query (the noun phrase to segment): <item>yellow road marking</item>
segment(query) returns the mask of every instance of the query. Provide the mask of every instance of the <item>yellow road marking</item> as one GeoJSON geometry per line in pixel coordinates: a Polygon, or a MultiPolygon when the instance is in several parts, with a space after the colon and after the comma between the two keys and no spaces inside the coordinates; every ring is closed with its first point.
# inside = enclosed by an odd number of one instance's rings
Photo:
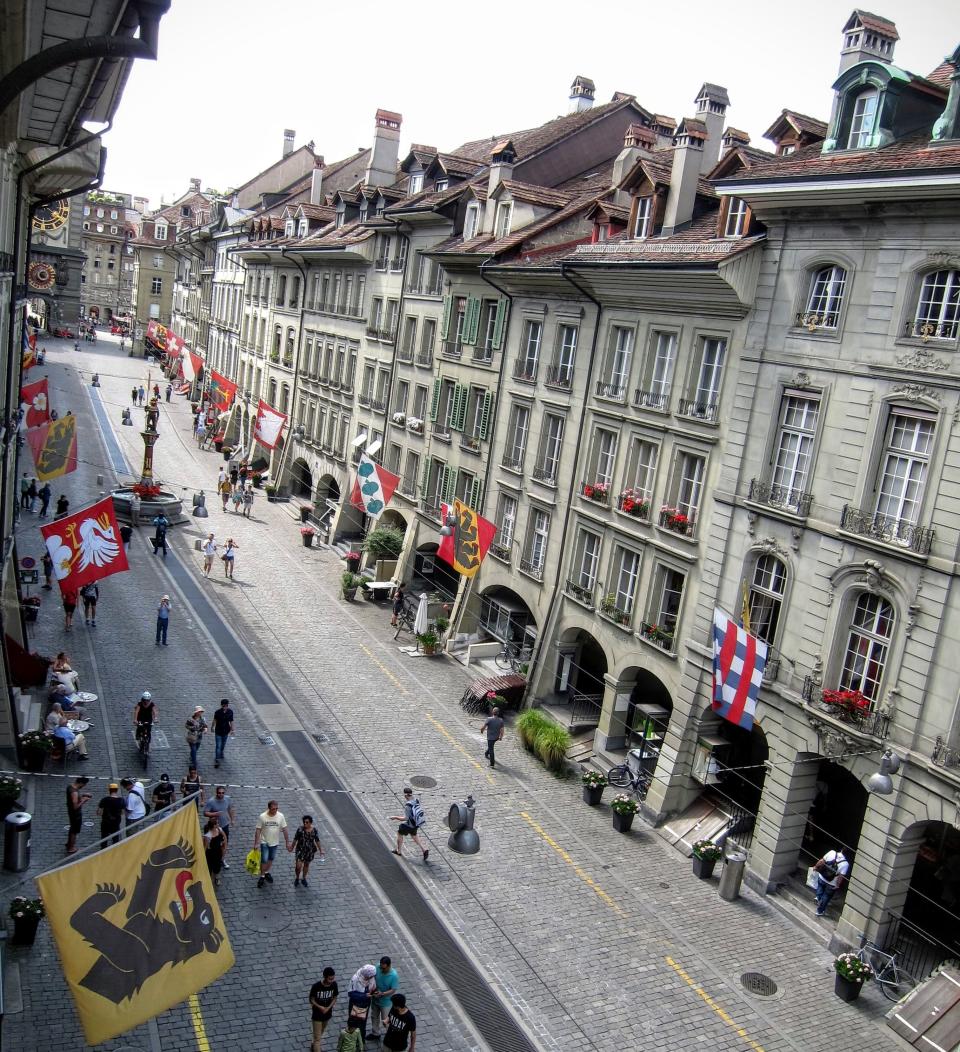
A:
{"type": "Polygon", "coordinates": [[[431,723],[453,746],[458,751],[467,758],[474,768],[483,773],[490,784],[496,784],[489,771],[485,771],[484,765],[478,762],[466,748],[458,742],[452,733],[438,720],[430,713],[425,713],[426,717],[431,723]]]}
{"type": "Polygon", "coordinates": [[[204,1022],[198,998],[195,993],[190,995],[188,1002],[193,1026],[195,1034],[197,1040],[198,1052],[210,1052],[211,1048],[209,1041],[206,1034],[204,1022]]]}
{"type": "Polygon", "coordinates": [[[360,643],[360,648],[364,651],[373,662],[387,677],[400,692],[405,695],[409,693],[405,687],[401,683],[386,666],[382,664],[376,656],[364,645],[360,643]]]}
{"type": "Polygon", "coordinates": [[[764,1052],[763,1047],[750,1039],[747,1032],[734,1021],[724,1009],[713,1000],[683,969],[673,958],[666,956],[666,962],[704,1001],[720,1018],[726,1024],[736,1031],[739,1036],[744,1039],[755,1052],[764,1052]]]}

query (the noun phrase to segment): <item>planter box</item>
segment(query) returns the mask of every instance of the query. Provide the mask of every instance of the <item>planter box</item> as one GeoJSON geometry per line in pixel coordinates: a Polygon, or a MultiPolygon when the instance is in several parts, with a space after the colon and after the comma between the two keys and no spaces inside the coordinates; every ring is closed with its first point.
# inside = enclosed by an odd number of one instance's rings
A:
{"type": "Polygon", "coordinates": [[[836,972],[835,979],[835,994],[842,1000],[849,1002],[855,1001],[859,996],[862,989],[863,983],[849,980],[836,972]]]}
{"type": "Polygon", "coordinates": [[[302,534],[303,545],[308,548],[312,548],[314,536],[311,532],[307,534],[302,534]]]}
{"type": "Polygon", "coordinates": [[[351,588],[349,589],[342,590],[342,597],[347,601],[354,601],[356,597],[357,588],[351,588]]]}
{"type": "Polygon", "coordinates": [[[39,924],[42,918],[35,916],[26,916],[21,918],[14,918],[13,923],[14,930],[13,931],[12,944],[24,946],[34,944],[39,924]]]}
{"type": "Polygon", "coordinates": [[[582,788],[582,797],[584,802],[591,806],[597,806],[601,801],[605,786],[601,785],[597,786],[590,786],[584,785],[582,788]]]}
{"type": "Polygon", "coordinates": [[[615,831],[622,833],[628,833],[632,826],[636,814],[627,815],[611,812],[612,824],[615,831]]]}
{"type": "Polygon", "coordinates": [[[716,860],[708,860],[700,858],[695,855],[692,858],[692,868],[694,875],[703,880],[708,880],[712,878],[713,872],[716,864],[716,860]]]}

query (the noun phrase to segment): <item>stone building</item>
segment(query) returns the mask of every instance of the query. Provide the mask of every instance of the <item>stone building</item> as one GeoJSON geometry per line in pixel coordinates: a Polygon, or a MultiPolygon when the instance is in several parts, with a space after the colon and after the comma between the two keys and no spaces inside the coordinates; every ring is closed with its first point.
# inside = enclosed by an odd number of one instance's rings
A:
{"type": "Polygon", "coordinates": [[[81,280],[83,297],[82,314],[96,321],[108,322],[116,318],[132,320],[135,250],[132,241],[137,235],[137,215],[132,195],[98,190],[88,192],[83,201],[82,246],[84,258],[81,280]]]}

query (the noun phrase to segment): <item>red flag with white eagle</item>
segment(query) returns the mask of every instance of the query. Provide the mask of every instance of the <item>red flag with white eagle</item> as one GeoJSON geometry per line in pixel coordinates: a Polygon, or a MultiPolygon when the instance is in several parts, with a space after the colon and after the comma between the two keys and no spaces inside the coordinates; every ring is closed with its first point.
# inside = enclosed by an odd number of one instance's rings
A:
{"type": "Polygon", "coordinates": [[[91,506],[40,528],[47,549],[53,561],[54,573],[62,591],[79,590],[83,585],[129,569],[112,499],[108,497],[91,506]]]}
{"type": "Polygon", "coordinates": [[[254,433],[254,438],[262,445],[269,449],[274,449],[278,442],[283,428],[288,419],[286,415],[275,410],[261,398],[258,403],[258,407],[254,433]]]}

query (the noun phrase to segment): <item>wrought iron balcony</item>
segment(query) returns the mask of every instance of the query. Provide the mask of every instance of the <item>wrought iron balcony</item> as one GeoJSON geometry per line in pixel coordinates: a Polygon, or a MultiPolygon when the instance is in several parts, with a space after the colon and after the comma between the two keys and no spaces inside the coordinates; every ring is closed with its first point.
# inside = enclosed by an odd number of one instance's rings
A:
{"type": "Polygon", "coordinates": [[[416,477],[404,477],[400,480],[399,489],[402,495],[409,497],[415,497],[417,490],[417,481],[416,477]]]}
{"type": "Polygon", "coordinates": [[[663,650],[672,653],[674,648],[674,633],[665,629],[658,625],[643,621],[640,628],[640,635],[649,642],[663,650]]]}
{"type": "Polygon", "coordinates": [[[409,363],[412,363],[414,359],[413,350],[407,346],[402,346],[397,348],[396,355],[398,361],[409,363]]]}
{"type": "Polygon", "coordinates": [[[527,358],[518,358],[514,365],[513,374],[513,379],[527,383],[535,383],[537,378],[538,362],[535,360],[527,358]]]}
{"type": "Polygon", "coordinates": [[[389,269],[394,272],[403,270],[406,262],[406,256],[401,257],[395,257],[389,261],[389,269]]]}
{"type": "Polygon", "coordinates": [[[546,371],[545,382],[547,386],[558,388],[564,390],[570,390],[572,386],[573,372],[572,367],[568,365],[559,365],[555,364],[548,367],[546,371]]]}
{"type": "Polygon", "coordinates": [[[445,424],[434,422],[431,426],[431,430],[434,438],[444,442],[451,442],[451,432],[449,427],[445,424]]]}
{"type": "Polygon", "coordinates": [[[370,407],[372,396],[370,392],[365,391],[358,394],[357,399],[359,405],[366,407],[370,407]]]}
{"type": "Polygon", "coordinates": [[[375,261],[375,269],[378,271],[387,271],[389,261],[387,256],[380,256],[375,261]]]}
{"type": "Polygon", "coordinates": [[[443,294],[439,276],[438,277],[416,278],[408,285],[407,292],[412,295],[430,296],[439,297],[443,294]]]}
{"type": "Polygon", "coordinates": [[[655,392],[638,388],[634,392],[634,400],[633,404],[637,407],[647,408],[662,411],[666,411],[669,399],[669,391],[665,392],[655,392]]]}
{"type": "Polygon", "coordinates": [[[616,596],[610,595],[605,597],[600,601],[599,608],[601,614],[613,621],[617,624],[625,627],[629,626],[632,614],[632,611],[617,606],[616,596]]]}
{"type": "Polygon", "coordinates": [[[586,587],[581,585],[572,579],[567,579],[565,588],[568,594],[576,600],[592,609],[595,607],[595,584],[586,587]]]}
{"type": "Polygon", "coordinates": [[[421,497],[419,504],[421,511],[434,519],[439,521],[440,515],[440,498],[436,495],[421,497]]]}
{"type": "Polygon", "coordinates": [[[367,337],[373,339],[384,342],[393,342],[396,334],[392,328],[380,328],[373,326],[368,326],[366,330],[367,337]]]}
{"type": "Polygon", "coordinates": [[[493,349],[489,347],[479,345],[474,348],[472,355],[472,361],[481,364],[490,364],[493,359],[493,349]]]}
{"type": "Polygon", "coordinates": [[[538,581],[543,581],[543,563],[524,557],[519,560],[518,567],[524,573],[538,581]]]}
{"type": "Polygon", "coordinates": [[[596,396],[620,402],[624,402],[626,389],[624,384],[608,383],[601,381],[597,381],[595,390],[596,396]]]}
{"type": "Polygon", "coordinates": [[[887,518],[876,513],[864,512],[849,505],[844,505],[841,518],[841,528],[851,533],[869,537],[885,543],[900,545],[920,555],[929,554],[934,536],[933,529],[921,527],[908,520],[887,518]]]}
{"type": "Polygon", "coordinates": [[[749,493],[750,500],[773,507],[782,508],[803,517],[808,516],[813,497],[812,493],[786,487],[766,482],[759,479],[751,479],[749,493]]]}
{"type": "Polygon", "coordinates": [[[492,542],[488,550],[490,555],[506,564],[510,564],[512,553],[512,545],[503,545],[492,542]]]}
{"type": "Polygon", "coordinates": [[[462,343],[454,341],[444,341],[441,345],[441,353],[443,357],[456,360],[462,358],[462,351],[463,347],[462,343]]]}
{"type": "Polygon", "coordinates": [[[432,351],[426,352],[421,351],[416,357],[416,365],[421,367],[432,368],[433,366],[433,356],[432,351]]]}
{"type": "Polygon", "coordinates": [[[461,436],[460,443],[461,448],[477,454],[481,451],[481,441],[477,436],[465,434],[461,436]]]}
{"type": "Polygon", "coordinates": [[[839,323],[839,310],[820,312],[801,312],[796,315],[795,326],[804,328],[811,332],[821,330],[836,331],[839,323]]]}
{"type": "Polygon", "coordinates": [[[370,399],[370,408],[375,411],[382,414],[386,412],[386,400],[382,397],[375,397],[370,399]]]}
{"type": "Polygon", "coordinates": [[[953,768],[960,767],[960,750],[947,746],[942,736],[937,736],[933,751],[931,755],[931,760],[935,765],[946,768],[953,768]]]}
{"type": "Polygon", "coordinates": [[[856,691],[826,691],[809,675],[804,677],[800,696],[811,708],[828,716],[841,723],[849,725],[861,733],[884,741],[888,735],[891,719],[890,714],[874,709],[875,703],[856,691]]]}
{"type": "Polygon", "coordinates": [[[522,471],[523,456],[518,457],[511,454],[505,453],[502,458],[501,465],[505,468],[515,471],[522,471]]]}
{"type": "Polygon", "coordinates": [[[540,464],[535,464],[532,470],[532,474],[533,478],[541,482],[551,485],[556,485],[557,479],[557,463],[542,463],[540,464]]]}
{"type": "Polygon", "coordinates": [[[679,399],[679,413],[687,417],[712,422],[716,421],[719,408],[718,403],[698,400],[679,399]]]}
{"type": "Polygon", "coordinates": [[[952,320],[936,322],[919,318],[906,322],[903,335],[909,338],[917,338],[925,342],[932,339],[945,340],[952,340],[956,338],[960,329],[960,319],[956,318],[952,320]]]}

